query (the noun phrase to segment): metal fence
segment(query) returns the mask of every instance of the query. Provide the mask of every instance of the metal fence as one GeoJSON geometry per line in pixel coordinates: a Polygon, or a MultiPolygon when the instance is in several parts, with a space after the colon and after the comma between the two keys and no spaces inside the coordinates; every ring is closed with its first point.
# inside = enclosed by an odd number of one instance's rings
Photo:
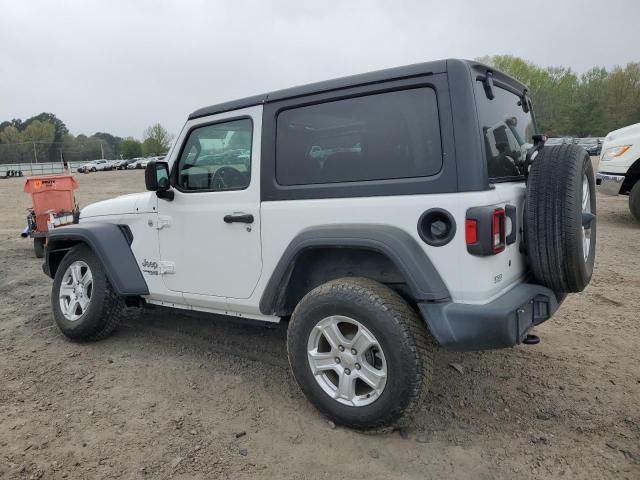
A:
{"type": "MultiPolygon", "coordinates": [[[[26,163],[0,164],[0,177],[8,176],[9,172],[13,172],[13,176],[23,176],[25,177],[37,175],[45,175],[60,174],[64,173],[64,166],[62,162],[48,162],[44,163],[26,163]]],[[[84,164],[86,162],[69,162],[68,164],[72,172],[76,172],[78,167],[84,164]]]]}
{"type": "Polygon", "coordinates": [[[0,143],[0,167],[12,166],[12,168],[17,164],[52,164],[61,163],[65,160],[70,163],[83,163],[102,158],[111,160],[120,158],[119,152],[115,151],[107,142],[91,138],[82,141],[76,140],[76,145],[70,146],[60,142],[54,142],[50,143],[38,142],[0,143]]]}

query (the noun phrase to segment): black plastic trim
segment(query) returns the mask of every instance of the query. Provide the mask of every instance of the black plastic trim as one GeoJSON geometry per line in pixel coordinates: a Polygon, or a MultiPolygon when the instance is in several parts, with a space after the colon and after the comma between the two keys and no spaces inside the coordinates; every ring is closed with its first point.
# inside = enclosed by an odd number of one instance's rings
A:
{"type": "Polygon", "coordinates": [[[441,345],[451,350],[468,351],[508,347],[520,344],[531,328],[549,319],[557,310],[566,296],[562,294],[558,295],[546,287],[534,284],[522,283],[491,302],[482,305],[455,303],[420,303],[418,306],[422,316],[432,334],[441,345]]]}
{"type": "Polygon", "coordinates": [[[78,243],[86,243],[93,251],[104,266],[108,277],[113,287],[119,295],[149,295],[148,287],[130,247],[127,238],[120,225],[97,222],[87,222],[71,226],[62,227],[52,230],[48,233],[43,270],[51,277],[55,276],[55,271],[50,267],[51,254],[62,249],[68,250],[78,243]]]}
{"type": "Polygon", "coordinates": [[[396,227],[381,225],[364,224],[360,225],[343,224],[313,227],[305,230],[295,237],[287,247],[272,274],[260,300],[260,311],[267,316],[277,311],[279,303],[287,288],[290,276],[298,256],[306,249],[324,247],[355,248],[367,249],[382,253],[395,265],[405,278],[413,300],[420,302],[432,302],[445,301],[450,298],[449,292],[441,277],[427,255],[419,244],[409,233],[396,227]]]}
{"type": "Polygon", "coordinates": [[[262,104],[267,100],[267,94],[262,94],[226,102],[201,108],[190,114],[188,118],[190,120],[199,118],[215,114],[223,113],[262,104]]]}
{"type": "Polygon", "coordinates": [[[257,105],[264,104],[270,101],[277,101],[321,93],[334,91],[350,87],[370,85],[391,80],[421,76],[444,72],[446,68],[446,60],[434,61],[387,69],[360,74],[298,86],[227,102],[202,108],[197,110],[189,115],[189,120],[193,119],[257,105]]]}
{"type": "Polygon", "coordinates": [[[250,224],[254,222],[254,216],[251,214],[228,214],[223,217],[223,221],[226,223],[241,223],[250,224]]]}
{"type": "Polygon", "coordinates": [[[134,238],[130,228],[128,225],[120,224],[118,226],[125,237],[129,246],[133,243],[134,238]]]}
{"type": "Polygon", "coordinates": [[[512,205],[508,204],[505,207],[505,212],[506,216],[510,219],[511,223],[511,229],[510,233],[506,236],[506,244],[510,245],[516,242],[517,238],[518,225],[517,214],[517,207],[512,205]]]}
{"type": "Polygon", "coordinates": [[[480,65],[471,62],[456,60],[447,60],[447,70],[452,120],[455,137],[455,156],[444,161],[455,162],[455,167],[457,171],[457,190],[461,192],[466,191],[481,191],[489,189],[488,172],[483,147],[483,140],[480,131],[471,69],[480,65]]]}

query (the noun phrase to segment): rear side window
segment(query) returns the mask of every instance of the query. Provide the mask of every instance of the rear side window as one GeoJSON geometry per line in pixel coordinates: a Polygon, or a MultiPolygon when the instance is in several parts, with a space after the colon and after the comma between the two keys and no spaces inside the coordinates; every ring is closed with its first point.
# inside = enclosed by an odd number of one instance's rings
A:
{"type": "Polygon", "coordinates": [[[298,185],[425,177],[439,172],[442,166],[442,152],[438,113],[435,91],[429,87],[364,96],[285,110],[277,116],[276,161],[276,177],[279,185],[298,185]]]}
{"type": "Polygon", "coordinates": [[[532,136],[536,133],[531,110],[527,113],[522,109],[520,96],[497,86],[493,87],[494,99],[487,99],[482,81],[475,81],[475,93],[482,136],[484,140],[485,154],[488,167],[489,179],[497,181],[520,180],[523,174],[523,164],[527,151],[533,144],[532,136]]]}

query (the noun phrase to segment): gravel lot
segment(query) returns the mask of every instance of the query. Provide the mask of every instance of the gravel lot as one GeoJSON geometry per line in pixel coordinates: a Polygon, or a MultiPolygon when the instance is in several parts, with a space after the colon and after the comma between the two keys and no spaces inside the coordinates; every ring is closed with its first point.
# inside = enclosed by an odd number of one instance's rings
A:
{"type": "MultiPolygon", "coordinates": [[[[438,353],[432,390],[414,425],[406,431],[369,436],[329,425],[303,397],[288,369],[285,348],[286,326],[245,325],[233,319],[204,317],[156,309],[146,311],[140,321],[123,325],[115,335],[99,343],[75,344],[66,340],[54,326],[49,305],[50,280],[41,272],[41,261],[34,257],[31,241],[19,238],[30,199],[22,190],[24,179],[0,179],[0,478],[235,478],[330,479],[447,478],[504,479],[565,478],[640,478],[640,256],[638,252],[640,225],[633,222],[624,198],[598,197],[599,220],[597,270],[587,291],[569,297],[553,320],[537,328],[541,344],[479,353],[438,353]]],[[[78,199],[81,205],[144,188],[142,171],[79,174],[78,199]]]]}

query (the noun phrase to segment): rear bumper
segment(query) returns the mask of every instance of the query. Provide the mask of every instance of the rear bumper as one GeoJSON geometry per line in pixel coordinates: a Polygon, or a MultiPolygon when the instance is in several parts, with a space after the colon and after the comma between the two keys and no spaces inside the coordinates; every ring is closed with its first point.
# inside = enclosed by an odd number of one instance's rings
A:
{"type": "Polygon", "coordinates": [[[520,343],[532,327],[545,321],[551,317],[565,298],[566,294],[557,294],[545,287],[538,285],[523,283],[489,303],[480,305],[456,303],[422,303],[418,305],[422,316],[437,341],[446,348],[458,351],[468,351],[509,347],[520,343]]]}
{"type": "Polygon", "coordinates": [[[625,178],[625,176],[623,175],[607,173],[600,173],[600,172],[596,174],[596,183],[598,187],[598,192],[608,195],[618,195],[625,178]]]}

